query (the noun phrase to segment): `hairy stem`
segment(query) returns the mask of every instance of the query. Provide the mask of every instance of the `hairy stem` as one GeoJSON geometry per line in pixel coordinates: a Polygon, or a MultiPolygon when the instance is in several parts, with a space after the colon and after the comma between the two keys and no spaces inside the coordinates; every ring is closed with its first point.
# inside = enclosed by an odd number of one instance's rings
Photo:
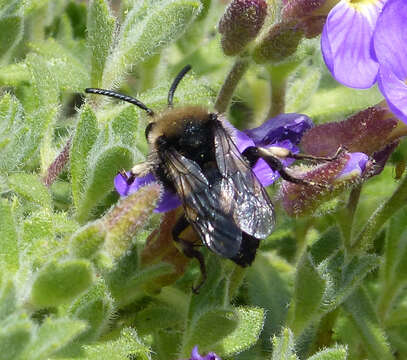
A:
{"type": "Polygon", "coordinates": [[[398,187],[390,198],[375,210],[360,233],[352,243],[351,246],[351,251],[356,252],[360,250],[365,249],[371,246],[376,235],[384,224],[391,216],[405,205],[407,201],[407,176],[405,176],[400,183],[399,187],[398,187]]]}
{"type": "Polygon", "coordinates": [[[246,57],[237,57],[231,69],[226,78],[226,79],[221,88],[215,103],[215,108],[218,112],[223,113],[226,111],[230,103],[233,94],[239,82],[244,74],[248,68],[249,64],[249,59],[246,57]]]}
{"type": "Polygon", "coordinates": [[[280,68],[270,67],[268,68],[270,79],[271,95],[270,106],[268,114],[268,118],[274,117],[284,112],[285,108],[286,89],[287,79],[287,73],[280,71],[279,72],[280,68]]]}
{"type": "Polygon", "coordinates": [[[48,187],[50,187],[58,176],[62,171],[69,160],[69,152],[71,144],[72,138],[69,138],[67,142],[62,150],[48,168],[46,174],[43,179],[43,183],[48,187]]]}

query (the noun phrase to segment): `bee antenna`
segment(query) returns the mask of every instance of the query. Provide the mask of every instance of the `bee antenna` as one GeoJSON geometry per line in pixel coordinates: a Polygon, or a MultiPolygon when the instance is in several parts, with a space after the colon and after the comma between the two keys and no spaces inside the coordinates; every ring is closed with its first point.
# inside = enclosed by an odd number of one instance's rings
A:
{"type": "Polygon", "coordinates": [[[84,92],[89,93],[103,95],[122,100],[133,104],[146,111],[149,116],[154,116],[154,112],[144,104],[140,101],[135,98],[114,91],[96,88],[86,88],[84,92]]]}
{"type": "Polygon", "coordinates": [[[191,70],[191,65],[186,65],[178,74],[174,80],[170,88],[168,95],[168,106],[171,107],[173,106],[173,99],[175,91],[180,82],[187,73],[187,72],[191,70]]]}

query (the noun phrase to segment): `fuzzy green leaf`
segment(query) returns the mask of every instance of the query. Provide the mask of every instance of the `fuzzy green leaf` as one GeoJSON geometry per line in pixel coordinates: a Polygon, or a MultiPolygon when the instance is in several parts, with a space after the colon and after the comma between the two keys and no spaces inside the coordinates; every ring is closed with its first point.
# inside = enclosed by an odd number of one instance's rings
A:
{"type": "Polygon", "coordinates": [[[99,131],[96,117],[91,107],[86,104],[81,111],[79,119],[72,142],[70,156],[70,169],[72,181],[72,191],[74,203],[78,207],[83,193],[86,180],[86,175],[88,170],[87,165],[87,160],[91,149],[97,138],[99,131]]]}
{"type": "Polygon", "coordinates": [[[254,263],[248,270],[246,278],[246,283],[250,304],[261,307],[267,311],[262,337],[264,344],[269,343],[271,337],[281,330],[287,314],[287,305],[290,301],[291,297],[290,290],[287,281],[292,272],[292,268],[284,261],[276,256],[262,256],[262,254],[258,254],[254,263]]]}
{"type": "Polygon", "coordinates": [[[339,227],[334,226],[327,229],[320,237],[310,248],[310,252],[313,260],[316,264],[318,264],[331,255],[340,247],[341,243],[341,236],[339,227]]]}
{"type": "Polygon", "coordinates": [[[87,328],[86,322],[77,320],[73,320],[66,318],[61,318],[57,319],[47,318],[38,330],[35,339],[26,349],[23,355],[23,360],[39,360],[46,359],[68,344],[78,336],[82,332],[87,328]]]}
{"type": "Polygon", "coordinates": [[[70,315],[75,319],[82,320],[87,324],[87,329],[83,332],[75,339],[75,343],[65,350],[65,352],[76,354],[80,352],[80,347],[84,344],[96,341],[109,324],[114,310],[113,301],[104,282],[101,280],[80,297],[74,301],[69,310],[70,315]]]}
{"type": "Polygon", "coordinates": [[[305,253],[297,266],[293,298],[290,311],[291,319],[291,327],[294,333],[299,335],[315,318],[318,314],[325,290],[326,286],[326,282],[318,272],[311,259],[308,253],[305,253]]]}
{"type": "Polygon", "coordinates": [[[21,354],[24,350],[28,344],[32,335],[32,323],[29,321],[20,317],[20,318],[10,322],[7,325],[3,324],[0,328],[0,352],[2,360],[13,360],[18,359],[21,354]]]}
{"type": "Polygon", "coordinates": [[[382,96],[376,87],[363,91],[355,89],[347,88],[343,86],[338,86],[331,89],[321,89],[315,93],[311,100],[310,106],[303,111],[314,120],[318,123],[342,119],[351,114],[378,103],[382,100],[382,96]]]}
{"type": "Polygon", "coordinates": [[[347,352],[345,347],[343,346],[335,346],[337,347],[325,349],[308,358],[308,360],[346,360],[347,358],[347,352]]]}
{"type": "Polygon", "coordinates": [[[91,86],[96,87],[102,86],[102,79],[105,63],[111,47],[113,39],[115,24],[115,18],[111,15],[108,2],[104,0],[94,0],[89,3],[88,8],[87,31],[87,44],[91,51],[91,86]]]}
{"type": "Polygon", "coordinates": [[[18,270],[19,264],[19,260],[18,237],[16,226],[11,205],[4,199],[0,199],[0,264],[0,268],[7,271],[14,272],[18,270]]]}
{"type": "Polygon", "coordinates": [[[19,195],[26,199],[44,207],[50,209],[51,207],[51,196],[49,190],[44,186],[40,180],[37,175],[24,173],[12,173],[8,178],[8,182],[11,189],[19,195]]]}
{"type": "Polygon", "coordinates": [[[185,341],[184,349],[186,350],[186,355],[190,353],[193,347],[197,345],[201,351],[206,352],[210,351],[220,342],[237,328],[239,322],[239,318],[235,311],[228,309],[213,309],[201,313],[200,316],[196,317],[190,326],[189,325],[188,337],[185,341]],[[201,335],[205,333],[205,337],[201,335]]]}
{"type": "Polygon", "coordinates": [[[263,309],[255,307],[240,307],[235,309],[238,317],[238,325],[234,331],[226,337],[211,350],[223,356],[230,356],[241,352],[253,346],[258,340],[264,324],[265,312],[263,309]]]}
{"type": "Polygon", "coordinates": [[[134,357],[141,360],[151,360],[150,351],[148,347],[142,343],[142,342],[138,337],[136,331],[130,328],[126,328],[121,331],[120,337],[117,340],[109,341],[96,345],[88,346],[84,346],[86,354],[86,360],[120,360],[127,359],[131,357],[134,357]]]}
{"type": "Polygon", "coordinates": [[[137,313],[134,320],[134,324],[136,328],[137,328],[141,335],[144,334],[153,333],[161,329],[167,331],[175,330],[175,329],[179,330],[182,326],[185,320],[183,316],[179,313],[178,309],[165,305],[150,305],[145,309],[137,313]]]}
{"type": "Polygon", "coordinates": [[[92,223],[89,223],[80,229],[72,236],[71,241],[71,252],[75,257],[82,258],[86,258],[91,259],[102,246],[105,239],[105,232],[100,222],[96,222],[92,223]]]}
{"type": "Polygon", "coordinates": [[[21,16],[12,16],[10,17],[0,18],[0,54],[2,63],[6,63],[12,54],[12,51],[21,40],[23,35],[23,20],[21,16]]]}
{"type": "Polygon", "coordinates": [[[92,209],[104,199],[113,188],[113,181],[118,172],[124,168],[130,168],[133,163],[133,153],[129,148],[121,146],[113,146],[101,149],[99,153],[93,155],[94,157],[90,159],[88,171],[87,175],[88,179],[85,189],[83,198],[79,204],[77,212],[77,217],[80,222],[83,222],[91,216],[92,209]]]}
{"type": "Polygon", "coordinates": [[[15,64],[11,64],[1,67],[0,68],[0,84],[3,85],[16,86],[23,82],[27,82],[29,79],[29,73],[27,67],[25,63],[17,63],[15,64]]]}
{"type": "Polygon", "coordinates": [[[12,280],[6,280],[3,285],[0,289],[0,322],[15,311],[16,307],[16,289],[14,284],[12,280]]]}
{"type": "Polygon", "coordinates": [[[292,332],[287,328],[282,330],[282,334],[278,337],[275,336],[273,339],[273,349],[272,360],[299,360],[295,353],[294,348],[294,337],[292,332]]]}
{"type": "Polygon", "coordinates": [[[162,1],[158,1],[148,8],[148,13],[143,3],[139,6],[135,6],[133,10],[129,12],[123,25],[117,48],[112,52],[112,56],[108,60],[104,74],[103,85],[108,88],[120,79],[128,66],[144,61],[161,50],[182,35],[201,10],[201,3],[197,0],[166,0],[162,1]]]}
{"type": "Polygon", "coordinates": [[[38,307],[45,307],[56,306],[70,301],[90,286],[93,280],[93,274],[91,266],[89,262],[84,260],[72,260],[59,263],[53,261],[40,270],[33,283],[31,295],[32,304],[38,307]]]}
{"type": "Polygon", "coordinates": [[[369,359],[385,360],[394,358],[386,338],[386,334],[380,326],[372,303],[367,294],[362,288],[360,288],[352,294],[343,305],[353,323],[359,331],[359,335],[365,348],[369,355],[369,359]]]}

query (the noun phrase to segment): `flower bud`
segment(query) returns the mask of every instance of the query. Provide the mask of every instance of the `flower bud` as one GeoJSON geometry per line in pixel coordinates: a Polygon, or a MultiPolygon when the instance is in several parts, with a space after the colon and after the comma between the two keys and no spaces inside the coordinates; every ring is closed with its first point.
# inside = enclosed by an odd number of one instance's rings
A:
{"type": "Polygon", "coordinates": [[[239,54],[251,40],[255,38],[263,25],[267,12],[267,3],[263,0],[233,0],[228,7],[225,12],[219,23],[219,31],[222,35],[221,43],[224,53],[231,56],[239,54]]]}
{"type": "Polygon", "coordinates": [[[121,199],[119,203],[103,218],[104,224],[106,230],[105,249],[110,256],[114,259],[121,257],[131,246],[133,237],[145,226],[155,207],[157,201],[162,191],[161,186],[155,182],[142,188],[137,192],[132,194],[125,198],[121,199]]]}
{"type": "Polygon", "coordinates": [[[343,121],[328,123],[316,126],[305,133],[301,140],[300,146],[304,152],[316,156],[330,156],[334,155],[339,147],[344,146],[349,152],[361,152],[370,155],[380,150],[387,145],[397,140],[399,137],[407,135],[407,126],[397,120],[391,112],[384,106],[379,105],[371,107],[356,114],[343,121]]]}
{"type": "Polygon", "coordinates": [[[303,37],[303,30],[294,22],[281,22],[281,23],[274,24],[253,51],[253,58],[257,63],[274,62],[279,62],[291,55],[295,53],[299,43],[303,37]]]}
{"type": "Polygon", "coordinates": [[[306,38],[312,38],[321,34],[327,16],[329,12],[339,0],[315,0],[311,1],[307,0],[291,0],[289,1],[285,0],[282,12],[282,17],[283,21],[295,21],[303,31],[306,38]]]}
{"type": "Polygon", "coordinates": [[[321,203],[334,197],[348,187],[363,181],[366,177],[370,176],[373,165],[368,156],[362,153],[354,153],[342,152],[337,159],[330,161],[308,170],[295,173],[295,177],[303,179],[315,184],[303,185],[283,181],[281,191],[282,204],[287,213],[292,216],[304,215],[315,211],[321,203]]]}

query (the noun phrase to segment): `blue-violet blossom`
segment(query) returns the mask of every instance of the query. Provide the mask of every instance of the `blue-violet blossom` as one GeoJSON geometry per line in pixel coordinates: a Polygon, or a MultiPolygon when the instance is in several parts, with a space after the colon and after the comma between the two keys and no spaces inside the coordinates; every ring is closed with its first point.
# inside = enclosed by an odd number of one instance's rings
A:
{"type": "Polygon", "coordinates": [[[219,356],[212,352],[210,352],[206,355],[205,356],[201,356],[198,351],[198,347],[196,346],[192,349],[191,356],[189,360],[221,360],[221,358],[219,356]]]}
{"type": "Polygon", "coordinates": [[[377,81],[380,89],[386,99],[390,109],[401,120],[407,123],[407,26],[407,2],[403,0],[365,0],[361,1],[341,0],[329,13],[322,33],[321,44],[323,55],[327,66],[337,81],[347,86],[357,88],[369,88],[377,81]]]}
{"type": "MultiPolygon", "coordinates": [[[[291,113],[293,114],[281,114],[274,118],[270,119],[257,128],[241,131],[238,130],[228,123],[224,123],[234,134],[234,140],[240,152],[251,146],[260,146],[264,147],[277,146],[283,147],[295,153],[299,151],[296,145],[299,143],[304,132],[312,127],[312,121],[305,115],[291,113]]],[[[118,174],[114,180],[114,184],[117,191],[121,196],[126,196],[138,191],[138,189],[156,180],[153,174],[149,173],[148,175],[136,178],[132,183],[128,185],[122,175],[118,174]]],[[[270,185],[279,178],[279,174],[271,169],[263,159],[259,159],[253,169],[253,171],[263,186],[270,185]]],[[[176,208],[181,205],[181,201],[177,195],[169,189],[164,189],[164,192],[156,207],[155,212],[166,212],[176,208]]],[[[283,159],[283,165],[288,166],[293,163],[294,159],[283,159]]]]}

